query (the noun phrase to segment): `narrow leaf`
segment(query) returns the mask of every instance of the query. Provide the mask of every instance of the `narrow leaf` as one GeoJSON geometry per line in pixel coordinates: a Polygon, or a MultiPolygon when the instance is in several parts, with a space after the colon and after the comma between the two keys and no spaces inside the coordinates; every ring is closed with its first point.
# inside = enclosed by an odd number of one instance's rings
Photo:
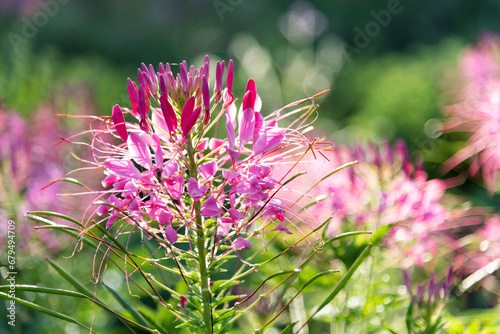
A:
{"type": "Polygon", "coordinates": [[[141,315],[132,307],[130,305],[127,301],[125,301],[121,295],[113,289],[105,284],[103,284],[104,286],[123,307],[141,324],[147,327],[149,326],[149,325],[141,315]]]}
{"type": "Polygon", "coordinates": [[[72,318],[68,316],[52,310],[31,302],[15,297],[10,297],[7,293],[0,292],[0,297],[6,299],[13,300],[20,305],[22,305],[38,312],[44,313],[51,316],[70,322],[78,325],[84,328],[92,333],[96,333],[91,329],[72,318]]]}

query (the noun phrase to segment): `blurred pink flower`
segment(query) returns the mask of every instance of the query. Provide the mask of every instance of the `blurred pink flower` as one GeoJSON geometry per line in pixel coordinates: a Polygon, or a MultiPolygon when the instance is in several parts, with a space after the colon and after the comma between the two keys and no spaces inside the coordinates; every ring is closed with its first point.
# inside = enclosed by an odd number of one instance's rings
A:
{"type": "Polygon", "coordinates": [[[378,147],[373,144],[367,147],[357,146],[353,148],[345,146],[335,146],[328,154],[324,151],[323,158],[316,153],[316,159],[310,154],[294,169],[294,173],[306,172],[290,183],[287,201],[293,203],[301,198],[297,204],[304,208],[309,214],[311,218],[319,222],[333,215],[329,230],[330,235],[335,235],[352,230],[367,230],[374,231],[384,225],[393,225],[386,239],[386,244],[390,250],[406,258],[404,266],[421,265],[430,260],[433,255],[437,255],[439,242],[450,245],[454,242],[446,235],[446,231],[457,225],[449,223],[453,216],[441,203],[446,187],[444,182],[436,179],[428,180],[427,175],[419,166],[415,167],[408,159],[408,152],[405,143],[399,140],[394,146],[384,143],[378,147]],[[311,186],[340,166],[351,161],[359,161],[354,166],[343,169],[325,179],[312,190],[308,191],[311,186]]]}
{"type": "Polygon", "coordinates": [[[463,131],[472,133],[464,147],[443,164],[443,170],[447,172],[465,160],[470,159],[470,174],[475,175],[480,169],[486,187],[490,193],[495,192],[499,184],[500,160],[500,38],[490,35],[485,35],[478,44],[465,51],[460,62],[460,70],[464,80],[460,102],[445,109],[446,113],[450,116],[445,125],[445,132],[463,131]]]}
{"type": "MultiPolygon", "coordinates": [[[[55,149],[55,145],[60,141],[59,135],[64,135],[64,131],[59,121],[45,108],[38,109],[31,117],[29,122],[13,111],[6,111],[0,108],[0,216],[5,219],[11,219],[16,221],[19,234],[23,236],[19,241],[18,246],[22,249],[27,250],[34,245],[33,238],[39,238],[48,249],[55,251],[59,248],[59,244],[49,230],[34,231],[34,224],[24,218],[25,212],[29,210],[61,210],[65,204],[56,194],[62,190],[62,184],[42,190],[40,190],[52,180],[59,178],[63,175],[64,158],[68,152],[55,149]]],[[[2,228],[6,228],[6,224],[2,224],[2,228]]],[[[1,233],[2,237],[7,233],[1,233]]]]}

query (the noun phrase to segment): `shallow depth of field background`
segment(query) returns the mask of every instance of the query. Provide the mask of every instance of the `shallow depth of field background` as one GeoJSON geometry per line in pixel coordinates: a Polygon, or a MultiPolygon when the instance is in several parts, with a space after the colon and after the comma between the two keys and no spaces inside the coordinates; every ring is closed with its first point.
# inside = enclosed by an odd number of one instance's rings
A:
{"type": "MultiPolygon", "coordinates": [[[[126,77],[136,78],[136,71],[142,62],[156,66],[160,62],[200,64],[207,53],[215,64],[216,59],[233,59],[235,63],[235,96],[242,96],[247,78],[254,78],[263,101],[263,114],[268,113],[288,103],[327,89],[332,91],[317,100],[320,106],[316,134],[328,136],[334,143],[345,144],[405,140],[409,148],[411,160],[422,160],[430,178],[454,177],[469,166],[464,163],[445,176],[440,173],[440,165],[457,151],[468,137],[465,133],[441,134],[440,125],[444,119],[444,107],[459,101],[460,84],[458,63],[464,49],[475,43],[486,33],[500,33],[500,2],[493,0],[478,1],[470,0],[420,1],[403,0],[349,1],[220,0],[212,1],[25,0],[0,0],[0,109],[17,112],[24,117],[29,128],[35,128],[40,119],[34,116],[45,109],[45,118],[56,114],[96,114],[109,115],[114,104],[129,106],[126,77]]],[[[53,258],[91,287],[92,252],[76,252],[72,260],[65,259],[73,253],[74,240],[55,233],[52,241],[61,245],[50,248],[44,238],[28,243],[18,253],[18,284],[37,284],[56,287],[66,284],[45,262],[46,257],[53,258]]],[[[17,319],[19,326],[13,330],[0,318],[0,333],[81,333],[80,328],[19,307],[17,319]]],[[[486,208],[493,213],[500,210],[500,194],[489,194],[479,178],[464,181],[451,191],[472,206],[486,208]]],[[[452,300],[450,312],[455,314],[478,309],[495,310],[499,296],[479,286],[452,300]]],[[[64,297],[26,295],[26,299],[36,301],[90,322],[93,315],[92,306],[64,297]]],[[[123,333],[128,330],[120,323],[97,312],[94,320],[98,328],[107,328],[102,333],[123,333]]],[[[105,275],[108,284],[127,293],[124,279],[111,268],[105,275]]],[[[19,208],[9,208],[11,214],[15,211],[19,234],[32,223],[23,218],[19,208]]],[[[65,135],[85,128],[74,120],[62,120],[65,135]]],[[[41,140],[57,140],[56,127],[46,126],[38,129],[44,135],[41,140]]],[[[66,171],[75,164],[66,150],[65,156],[58,158],[66,171]]],[[[10,203],[21,203],[23,198],[11,199],[10,203]]],[[[422,272],[422,282],[429,277],[429,273],[422,272]]],[[[59,199],[55,198],[46,205],[58,204],[59,199]]],[[[401,284],[401,277],[395,272],[395,279],[401,284]]],[[[487,321],[495,322],[491,312],[487,321]]]]}

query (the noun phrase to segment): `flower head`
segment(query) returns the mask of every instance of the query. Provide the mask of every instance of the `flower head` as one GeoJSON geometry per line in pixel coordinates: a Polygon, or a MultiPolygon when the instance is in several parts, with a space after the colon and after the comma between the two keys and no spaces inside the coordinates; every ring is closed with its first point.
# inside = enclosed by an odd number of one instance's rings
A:
{"type": "Polygon", "coordinates": [[[493,194],[499,185],[500,165],[500,59],[498,55],[500,48],[500,38],[487,35],[477,45],[465,51],[460,64],[460,70],[464,79],[463,89],[460,102],[447,108],[446,113],[450,116],[445,125],[446,132],[465,131],[471,134],[465,146],[458,152],[443,164],[444,171],[449,171],[460,163],[470,158],[470,173],[474,175],[481,170],[485,186],[493,194]]]}
{"type": "Polygon", "coordinates": [[[444,233],[453,225],[448,225],[452,216],[441,202],[446,188],[444,182],[436,179],[428,180],[427,175],[419,165],[410,163],[408,151],[404,142],[400,141],[393,146],[386,142],[379,146],[373,145],[364,146],[358,145],[352,148],[347,146],[335,146],[328,152],[323,152],[323,157],[308,154],[297,168],[297,172],[306,173],[291,182],[288,196],[292,198],[300,197],[303,207],[308,208],[309,214],[319,222],[333,214],[329,230],[329,234],[336,235],[341,231],[347,232],[353,229],[375,231],[386,224],[392,226],[386,240],[386,245],[393,251],[403,251],[406,266],[417,264],[421,265],[428,261],[431,256],[437,254],[438,242],[451,244],[452,240],[444,233]],[[339,166],[357,160],[355,165],[332,174],[339,166]],[[325,177],[313,190],[309,188],[325,177]]]}
{"type": "Polygon", "coordinates": [[[249,248],[250,243],[242,237],[249,226],[253,226],[254,231],[264,230],[269,223],[275,225],[273,231],[291,232],[284,224],[284,207],[278,199],[279,181],[272,177],[272,166],[286,157],[277,150],[291,150],[308,144],[297,129],[278,127],[278,120],[283,119],[279,110],[265,118],[260,112],[262,104],[254,81],[250,79],[241,103],[235,99],[232,90],[234,65],[230,60],[226,76],[227,87],[223,87],[225,62],[217,62],[212,97],[210,93],[209,56],[198,70],[182,61],[179,65],[179,73],[174,75],[170,64],[160,64],[157,73],[152,65],[139,67],[137,83],[127,79],[131,109],[115,105],[112,109],[112,118],[98,118],[101,123],[92,129],[93,137],[91,146],[94,154],[93,165],[107,174],[102,183],[107,190],[96,192],[99,206],[93,211],[99,215],[105,215],[107,229],[119,223],[120,228],[129,225],[136,226],[155,237],[163,236],[163,241],[171,244],[178,241],[177,234],[182,229],[207,229],[210,224],[217,224],[219,237],[226,236],[234,240],[233,249],[249,248]],[[218,123],[224,120],[227,125],[222,138],[217,136],[218,123]]]}

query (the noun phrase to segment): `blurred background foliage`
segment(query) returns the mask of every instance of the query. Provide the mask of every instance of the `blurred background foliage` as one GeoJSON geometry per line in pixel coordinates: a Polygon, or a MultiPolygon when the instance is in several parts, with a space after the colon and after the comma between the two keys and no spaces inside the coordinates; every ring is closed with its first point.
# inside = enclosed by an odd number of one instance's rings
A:
{"type": "MultiPolygon", "coordinates": [[[[440,177],[438,168],[467,138],[461,134],[442,134],[440,130],[443,106],[457,102],[457,62],[463,49],[476,41],[485,32],[499,33],[500,2],[495,0],[398,1],[400,12],[390,15],[388,22],[360,45],[359,31],[366,32],[369,22],[376,22],[373,13],[385,12],[392,0],[359,1],[343,0],[336,1],[244,0],[185,1],[53,0],[0,0],[0,102],[5,110],[16,110],[29,120],[39,105],[49,105],[56,114],[109,114],[113,104],[129,105],[126,77],[135,78],[139,63],[180,62],[184,60],[199,65],[206,53],[213,59],[235,59],[235,96],[242,96],[248,76],[254,78],[266,113],[288,103],[331,88],[329,95],[320,98],[318,133],[327,133],[337,143],[345,143],[405,139],[413,158],[424,160],[426,170],[433,177],[440,177]]],[[[63,284],[43,261],[32,261],[27,254],[20,264],[22,282],[63,284]]],[[[476,180],[469,180],[454,191],[467,197],[474,205],[489,206],[493,212],[500,208],[500,195],[490,196],[476,180]]],[[[64,327],[66,333],[78,333],[79,329],[72,325],[53,323],[41,314],[34,320],[20,314],[26,328],[18,328],[18,333],[51,333],[64,327]]],[[[91,254],[78,253],[82,261],[63,261],[82,276],[81,280],[93,290],[89,274],[91,254]]],[[[96,328],[109,328],[104,333],[121,333],[124,329],[108,318],[101,320],[96,317],[96,328]]],[[[72,313],[75,304],[42,296],[48,304],[72,313]]],[[[468,321],[453,321],[456,332],[462,334],[474,319],[472,315],[468,321]]],[[[486,299],[477,296],[468,300],[469,306],[493,306],[486,299]]],[[[81,311],[86,319],[92,319],[92,307],[88,306],[81,311]]],[[[72,245],[66,245],[62,255],[72,254],[72,245]]],[[[121,287],[124,282],[115,276],[115,287],[121,287]]],[[[332,282],[326,279],[319,282],[327,287],[332,282]]],[[[372,309],[358,310],[366,313],[372,309]]]]}

